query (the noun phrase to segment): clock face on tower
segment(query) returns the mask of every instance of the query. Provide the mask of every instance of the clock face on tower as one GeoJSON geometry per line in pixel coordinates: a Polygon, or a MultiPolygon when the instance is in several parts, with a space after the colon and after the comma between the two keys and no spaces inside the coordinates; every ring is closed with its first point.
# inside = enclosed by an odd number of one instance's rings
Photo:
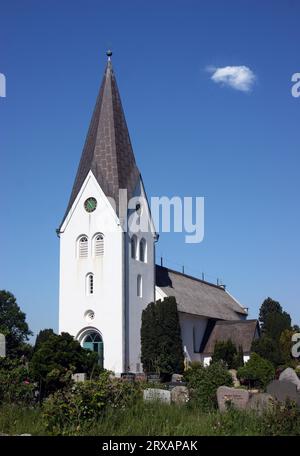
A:
{"type": "Polygon", "coordinates": [[[84,203],[84,207],[87,212],[92,212],[96,209],[97,205],[97,200],[93,197],[89,197],[84,203]]]}

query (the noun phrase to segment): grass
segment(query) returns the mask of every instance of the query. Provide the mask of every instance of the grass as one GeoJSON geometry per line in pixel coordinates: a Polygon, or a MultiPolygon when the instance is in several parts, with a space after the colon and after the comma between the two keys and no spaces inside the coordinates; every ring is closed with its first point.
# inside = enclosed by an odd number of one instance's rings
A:
{"type": "Polygon", "coordinates": [[[204,413],[194,408],[154,403],[150,404],[145,404],[141,403],[127,410],[117,411],[109,411],[107,415],[93,425],[92,428],[79,430],[79,434],[88,435],[133,435],[156,436],[160,435],[173,436],[180,435],[184,436],[193,435],[201,436],[218,435],[254,435],[258,434],[256,416],[255,418],[246,413],[234,412],[235,416],[231,413],[230,418],[217,412],[204,413]]]}
{"type": "MultiPolygon", "coordinates": [[[[233,411],[221,415],[218,411],[208,413],[202,412],[195,406],[180,406],[157,403],[147,403],[139,402],[133,406],[122,410],[118,409],[109,409],[102,418],[95,422],[87,424],[83,422],[81,426],[72,430],[68,430],[68,435],[109,435],[113,436],[122,435],[130,436],[137,435],[153,436],[162,435],[168,436],[185,435],[209,436],[214,435],[259,435],[261,431],[260,418],[250,413],[233,411]]],[[[41,410],[37,408],[24,408],[13,405],[2,405],[0,409],[0,433],[12,435],[27,433],[34,435],[47,435],[43,422],[41,410]]]]}
{"type": "MultiPolygon", "coordinates": [[[[204,412],[194,403],[181,406],[173,404],[169,405],[155,402],[146,403],[141,400],[132,405],[125,408],[109,408],[97,421],[89,421],[81,420],[80,424],[59,431],[65,435],[110,436],[242,436],[269,435],[300,435],[300,409],[294,406],[277,406],[271,414],[259,415],[249,411],[239,411],[232,409],[222,414],[218,411],[204,412]]],[[[0,406],[0,434],[17,435],[28,433],[34,435],[50,435],[45,426],[42,411],[39,407],[31,408],[7,404],[0,406]]]]}
{"type": "Polygon", "coordinates": [[[12,404],[6,404],[1,406],[0,407],[0,434],[18,435],[22,434],[27,433],[35,435],[45,435],[45,433],[42,424],[41,416],[41,412],[39,408],[27,408],[12,404]]]}

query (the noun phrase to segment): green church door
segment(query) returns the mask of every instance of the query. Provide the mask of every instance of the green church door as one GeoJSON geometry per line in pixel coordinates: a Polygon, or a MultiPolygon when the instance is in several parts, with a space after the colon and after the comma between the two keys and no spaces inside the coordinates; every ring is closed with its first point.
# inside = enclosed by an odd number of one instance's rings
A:
{"type": "Polygon", "coordinates": [[[83,348],[96,352],[98,355],[98,362],[101,367],[103,367],[103,342],[101,337],[98,333],[94,332],[90,332],[84,339],[83,344],[83,348]]]}

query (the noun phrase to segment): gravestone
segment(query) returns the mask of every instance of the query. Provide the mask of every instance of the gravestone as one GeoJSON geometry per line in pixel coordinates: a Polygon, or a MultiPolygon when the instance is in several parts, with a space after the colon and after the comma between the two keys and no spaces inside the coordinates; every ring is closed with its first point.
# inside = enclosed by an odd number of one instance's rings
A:
{"type": "Polygon", "coordinates": [[[138,381],[142,381],[140,382],[146,381],[146,374],[144,373],[137,373],[135,376],[135,380],[138,381]]]}
{"type": "Polygon", "coordinates": [[[281,373],[279,377],[279,381],[286,381],[291,383],[295,385],[298,391],[300,391],[300,380],[297,375],[295,371],[291,368],[287,368],[281,373]]]}
{"type": "Polygon", "coordinates": [[[74,373],[76,374],[72,374],[72,380],[77,383],[78,382],[84,382],[86,379],[86,373],[74,373]]]}
{"type": "Polygon", "coordinates": [[[171,391],[171,401],[178,405],[185,404],[189,401],[189,395],[188,388],[185,386],[175,386],[171,391]]]}
{"type": "Polygon", "coordinates": [[[171,380],[172,383],[181,382],[183,381],[183,375],[179,374],[173,374],[171,380]]]}
{"type": "Polygon", "coordinates": [[[247,406],[250,396],[247,390],[231,388],[224,386],[220,386],[217,391],[217,398],[219,410],[223,412],[227,410],[229,406],[233,407],[240,410],[245,410],[247,406]]]}
{"type": "Polygon", "coordinates": [[[285,403],[287,399],[296,402],[297,405],[300,406],[300,394],[297,390],[296,385],[290,382],[288,382],[284,380],[273,380],[267,387],[266,391],[278,401],[281,403],[285,403]]]}
{"type": "Polygon", "coordinates": [[[152,388],[148,388],[143,391],[143,397],[145,401],[157,401],[166,403],[170,404],[171,402],[171,392],[167,390],[152,388]]]}
{"type": "Polygon", "coordinates": [[[6,339],[4,335],[2,334],[0,334],[0,357],[6,357],[6,339]]]}
{"type": "Polygon", "coordinates": [[[128,372],[126,373],[121,373],[121,379],[129,382],[132,383],[135,381],[135,373],[128,372]]]}
{"type": "Polygon", "coordinates": [[[258,393],[256,394],[252,394],[247,405],[247,409],[255,411],[259,414],[261,414],[264,412],[272,409],[274,405],[274,399],[270,394],[266,393],[258,393]]]}
{"type": "Polygon", "coordinates": [[[188,384],[185,382],[168,382],[170,383],[166,383],[166,384],[168,388],[168,389],[172,390],[174,388],[178,386],[185,386],[188,384]]]}
{"type": "Polygon", "coordinates": [[[161,381],[160,374],[156,373],[148,373],[147,376],[147,381],[149,382],[160,383],[161,381]]]}

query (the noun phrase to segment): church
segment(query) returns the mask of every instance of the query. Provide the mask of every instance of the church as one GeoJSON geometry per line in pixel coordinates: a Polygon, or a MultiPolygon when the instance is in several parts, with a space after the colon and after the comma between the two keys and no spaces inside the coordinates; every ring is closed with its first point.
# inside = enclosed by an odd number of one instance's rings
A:
{"type": "Polygon", "coordinates": [[[256,320],[247,320],[247,310],[221,286],[157,265],[155,261],[155,248],[158,240],[141,174],[135,159],[111,59],[112,52],[107,51],[108,59],[68,204],[60,226],[57,230],[60,242],[59,329],[59,333],[67,332],[74,336],[83,347],[98,352],[100,365],[118,374],[125,372],[142,372],[140,339],[141,319],[142,312],[150,302],[172,296],[176,297],[184,351],[187,361],[200,361],[209,364],[216,340],[231,340],[243,348],[245,361],[249,357],[252,341],[259,336],[259,327],[256,320]],[[129,221],[134,218],[144,230],[131,230],[129,221]]]}

